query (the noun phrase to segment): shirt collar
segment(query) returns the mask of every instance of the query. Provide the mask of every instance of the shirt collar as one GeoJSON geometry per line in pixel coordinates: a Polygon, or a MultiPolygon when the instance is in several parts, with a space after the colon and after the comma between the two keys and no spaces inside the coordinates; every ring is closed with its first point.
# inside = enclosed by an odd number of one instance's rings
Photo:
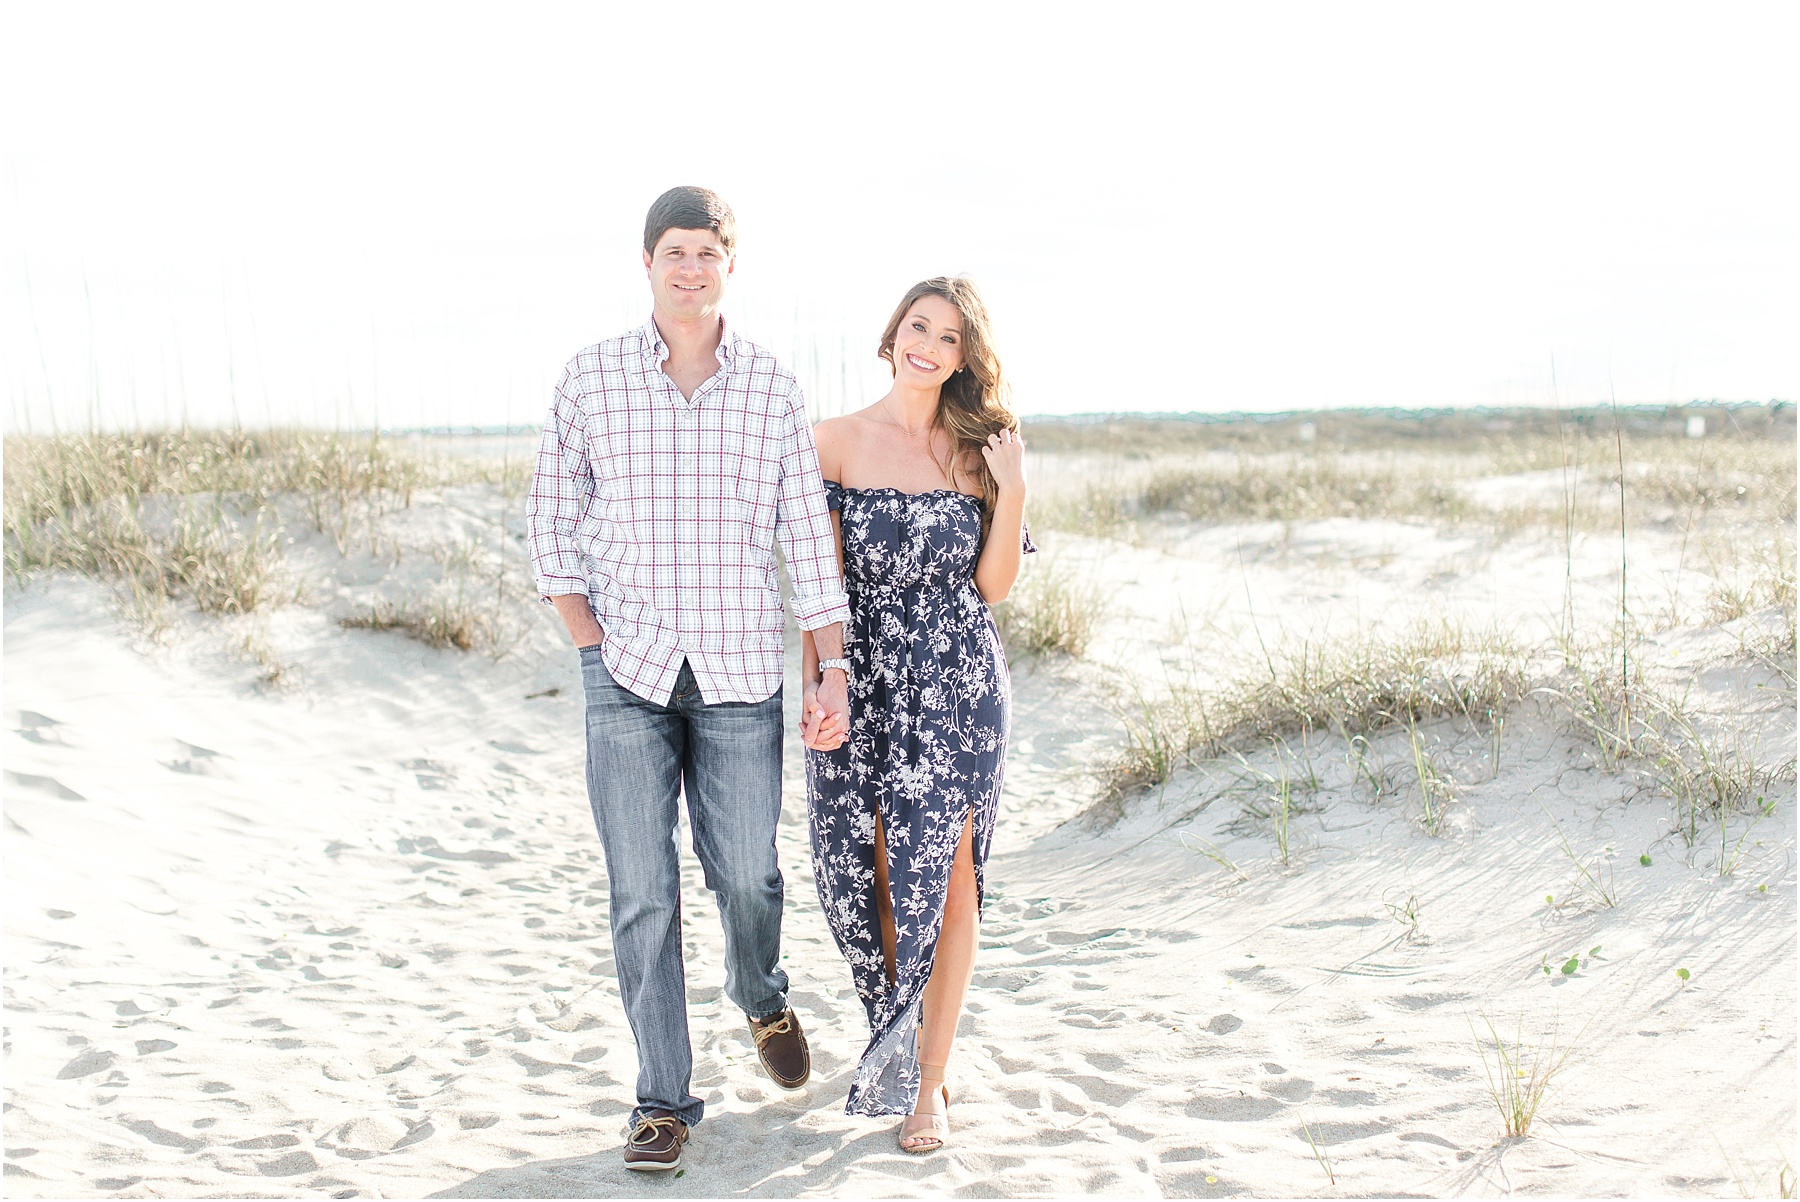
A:
{"type": "MultiPolygon", "coordinates": [[[[648,368],[657,369],[669,357],[669,349],[660,332],[652,315],[640,329],[639,334],[642,343],[645,363],[648,368]]],[[[739,349],[739,339],[727,318],[720,314],[721,338],[715,353],[720,364],[729,370],[735,367],[739,349]]]]}

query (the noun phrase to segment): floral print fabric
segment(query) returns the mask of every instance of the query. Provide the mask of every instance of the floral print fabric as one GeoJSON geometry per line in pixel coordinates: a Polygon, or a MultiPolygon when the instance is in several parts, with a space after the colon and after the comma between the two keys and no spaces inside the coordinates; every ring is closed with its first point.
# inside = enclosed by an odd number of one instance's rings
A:
{"type": "Polygon", "coordinates": [[[995,624],[972,579],[982,540],[980,500],[950,489],[912,495],[888,488],[847,489],[826,480],[828,503],[841,513],[845,576],[852,618],[847,634],[850,733],[835,752],[806,752],[813,867],[822,907],[867,1012],[872,1035],[853,1077],[846,1112],[867,1115],[908,1114],[914,1107],[919,1086],[916,1041],[920,1002],[934,962],[952,861],[965,822],[973,814],[972,847],[979,905],[998,806],[1010,712],[1010,684],[995,624]],[[884,967],[874,890],[875,818],[878,811],[885,839],[896,936],[896,982],[890,987],[884,967]]]}

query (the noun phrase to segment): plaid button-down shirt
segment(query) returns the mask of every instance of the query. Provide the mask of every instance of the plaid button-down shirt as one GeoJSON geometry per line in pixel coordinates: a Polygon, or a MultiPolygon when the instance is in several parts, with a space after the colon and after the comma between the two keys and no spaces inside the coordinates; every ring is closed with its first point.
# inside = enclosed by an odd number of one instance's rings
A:
{"type": "Polygon", "coordinates": [[[797,381],[768,351],[723,328],[716,372],[686,400],[660,368],[669,353],[653,319],[635,332],[583,349],[566,366],[543,431],[527,507],[527,528],[538,590],[545,596],[586,594],[605,635],[603,660],[616,682],[647,701],[667,702],[684,658],[691,664],[705,702],[757,702],[775,694],[783,673],[783,615],[772,545],[779,537],[794,587],[792,613],[803,630],[849,620],[814,442],[797,381]]]}

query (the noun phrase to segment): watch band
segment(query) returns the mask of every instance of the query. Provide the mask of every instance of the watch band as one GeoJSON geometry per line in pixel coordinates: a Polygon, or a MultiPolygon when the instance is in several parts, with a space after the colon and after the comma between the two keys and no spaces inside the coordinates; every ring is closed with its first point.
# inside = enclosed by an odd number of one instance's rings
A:
{"type": "Polygon", "coordinates": [[[847,679],[850,673],[850,661],[846,658],[821,659],[818,665],[821,675],[825,670],[834,668],[843,671],[847,679]]]}

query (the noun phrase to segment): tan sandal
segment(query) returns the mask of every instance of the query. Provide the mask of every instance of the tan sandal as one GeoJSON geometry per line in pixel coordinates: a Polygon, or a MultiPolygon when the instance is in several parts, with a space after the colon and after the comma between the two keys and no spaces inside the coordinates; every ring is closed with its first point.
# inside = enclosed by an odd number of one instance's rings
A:
{"type": "Polygon", "coordinates": [[[898,1145],[901,1151],[913,1154],[924,1154],[941,1149],[949,1139],[948,1107],[949,1103],[948,1087],[944,1082],[945,1066],[933,1066],[921,1065],[920,1099],[935,1091],[942,1097],[944,1113],[915,1114],[904,1117],[898,1132],[898,1145]]]}

